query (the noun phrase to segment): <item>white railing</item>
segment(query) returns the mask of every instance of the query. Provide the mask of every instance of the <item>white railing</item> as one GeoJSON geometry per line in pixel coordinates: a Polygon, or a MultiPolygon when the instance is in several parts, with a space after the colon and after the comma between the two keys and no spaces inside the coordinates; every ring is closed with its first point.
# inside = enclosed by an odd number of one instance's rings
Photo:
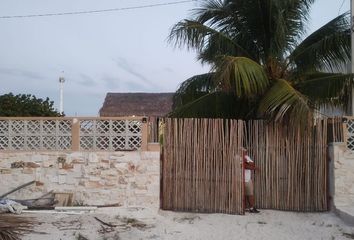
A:
{"type": "Polygon", "coordinates": [[[133,118],[0,118],[0,150],[2,151],[57,150],[76,150],[99,151],[136,150],[146,146],[147,136],[147,130],[145,118],[131,117],[133,118]]]}

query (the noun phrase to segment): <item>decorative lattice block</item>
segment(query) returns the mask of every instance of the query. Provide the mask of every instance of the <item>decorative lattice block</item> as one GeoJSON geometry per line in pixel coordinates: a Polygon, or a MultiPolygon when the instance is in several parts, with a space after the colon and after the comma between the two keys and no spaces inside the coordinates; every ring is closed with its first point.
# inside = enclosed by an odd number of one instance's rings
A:
{"type": "Polygon", "coordinates": [[[109,150],[113,151],[118,150],[129,150],[138,149],[141,145],[141,122],[136,120],[80,120],[80,149],[105,150],[109,150]]]}
{"type": "Polygon", "coordinates": [[[80,135],[91,134],[93,134],[95,131],[95,121],[93,120],[81,120],[80,123],[80,135]]]}
{"type": "Polygon", "coordinates": [[[17,120],[9,122],[11,123],[10,133],[13,134],[19,134],[24,135],[25,133],[25,126],[26,122],[21,120],[17,120]]]}
{"type": "Polygon", "coordinates": [[[348,120],[347,123],[348,137],[347,142],[347,146],[350,150],[354,151],[354,120],[348,120]]]}
{"type": "Polygon", "coordinates": [[[30,150],[38,150],[42,148],[41,137],[39,136],[28,136],[27,139],[27,148],[30,150]]]}
{"type": "Polygon", "coordinates": [[[10,148],[14,150],[21,150],[26,148],[24,148],[25,146],[25,137],[21,136],[13,136],[10,140],[11,145],[10,145],[11,147],[10,148]]]}
{"type": "Polygon", "coordinates": [[[83,150],[88,150],[93,149],[94,145],[94,137],[92,136],[80,136],[80,149],[83,150]]]}
{"type": "Polygon", "coordinates": [[[60,121],[58,122],[58,126],[59,128],[58,133],[62,135],[71,135],[71,128],[72,130],[71,121],[69,120],[62,120],[64,121],[60,121]]]}
{"type": "Polygon", "coordinates": [[[9,148],[9,138],[6,136],[0,136],[0,148],[1,150],[5,150],[9,148]]]}
{"type": "Polygon", "coordinates": [[[72,141],[71,143],[72,139],[71,136],[60,136],[58,139],[58,149],[61,150],[69,150],[71,149],[72,141]]]}
{"type": "Polygon", "coordinates": [[[0,121],[0,135],[8,135],[9,133],[9,121],[1,120],[0,121]]]}
{"type": "Polygon", "coordinates": [[[41,131],[41,125],[39,120],[29,120],[31,121],[27,121],[27,134],[32,135],[39,135],[41,131]]]}

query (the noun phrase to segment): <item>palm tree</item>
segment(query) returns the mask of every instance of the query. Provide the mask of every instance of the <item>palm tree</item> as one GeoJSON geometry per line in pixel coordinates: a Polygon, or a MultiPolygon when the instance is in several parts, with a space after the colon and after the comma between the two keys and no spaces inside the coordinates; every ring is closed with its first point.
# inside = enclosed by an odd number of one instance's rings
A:
{"type": "Polygon", "coordinates": [[[298,122],[313,118],[313,114],[323,105],[327,105],[345,108],[348,104],[353,81],[351,74],[343,74],[343,68],[350,59],[350,26],[348,13],[340,15],[304,39],[310,8],[315,0],[200,0],[201,6],[195,9],[191,19],[182,20],[173,26],[169,36],[169,41],[178,47],[186,47],[197,52],[200,61],[211,65],[211,72],[193,77],[183,82],[174,97],[174,110],[171,116],[201,117],[268,118],[277,120],[286,119],[298,122]]]}

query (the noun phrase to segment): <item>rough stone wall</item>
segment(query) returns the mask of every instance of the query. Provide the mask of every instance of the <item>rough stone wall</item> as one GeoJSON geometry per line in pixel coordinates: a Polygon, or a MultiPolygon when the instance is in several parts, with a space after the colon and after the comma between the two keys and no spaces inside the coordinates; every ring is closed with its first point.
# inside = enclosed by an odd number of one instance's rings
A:
{"type": "Polygon", "coordinates": [[[0,153],[0,195],[20,185],[28,182],[34,180],[38,181],[37,184],[27,187],[7,197],[14,199],[29,199],[37,197],[52,190],[59,192],[70,192],[74,194],[74,203],[79,204],[96,205],[119,203],[126,206],[138,205],[153,206],[159,207],[159,183],[160,179],[159,158],[159,152],[132,151],[134,152],[72,152],[68,153],[58,152],[36,152],[14,153],[0,153]]]}
{"type": "Polygon", "coordinates": [[[334,204],[336,208],[350,206],[354,206],[354,153],[346,148],[345,143],[333,143],[330,147],[330,156],[333,163],[334,170],[333,171],[334,176],[332,182],[333,180],[333,184],[332,194],[334,197],[334,204]]]}

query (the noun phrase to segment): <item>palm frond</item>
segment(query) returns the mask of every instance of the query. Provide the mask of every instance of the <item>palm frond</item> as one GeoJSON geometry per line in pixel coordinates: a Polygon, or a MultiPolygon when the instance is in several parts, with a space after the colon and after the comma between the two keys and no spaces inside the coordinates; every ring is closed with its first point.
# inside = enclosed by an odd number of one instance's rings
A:
{"type": "Polygon", "coordinates": [[[308,98],[299,92],[285,80],[279,78],[275,83],[261,100],[259,108],[259,113],[263,116],[267,116],[276,121],[282,120],[285,117],[289,118],[292,121],[300,123],[305,123],[311,116],[314,108],[310,102],[308,98]]]}
{"type": "Polygon", "coordinates": [[[351,90],[354,86],[353,81],[354,74],[329,73],[319,72],[311,72],[313,73],[303,74],[302,77],[302,81],[298,82],[295,87],[299,91],[303,94],[307,96],[310,100],[318,105],[329,105],[340,106],[346,108],[349,102],[349,99],[351,95],[351,90]]]}
{"type": "Polygon", "coordinates": [[[0,239],[17,240],[22,239],[22,235],[34,232],[33,228],[35,228],[33,227],[39,223],[32,218],[20,216],[5,214],[1,214],[0,221],[0,239]]]}
{"type": "Polygon", "coordinates": [[[257,0],[246,0],[234,1],[224,1],[229,3],[227,6],[234,12],[229,21],[222,21],[224,25],[229,24],[231,29],[236,29],[244,36],[248,36],[241,39],[247,40],[257,46],[259,52],[258,56],[260,57],[259,62],[266,62],[270,58],[283,59],[287,51],[297,43],[297,39],[304,31],[306,20],[308,18],[310,6],[314,0],[275,0],[271,1],[257,0]]]}
{"type": "Polygon", "coordinates": [[[230,18],[231,14],[233,14],[232,10],[230,7],[230,1],[218,0],[204,0],[203,2],[202,0],[200,7],[193,9],[193,15],[197,20],[198,21],[202,23],[207,23],[208,21],[212,27],[215,23],[217,27],[221,25],[219,24],[230,18]]]}
{"type": "Polygon", "coordinates": [[[192,102],[201,97],[213,91],[215,91],[216,87],[214,80],[213,82],[214,73],[207,73],[205,74],[197,75],[190,78],[181,83],[181,84],[175,93],[173,97],[173,109],[177,108],[190,102],[192,102]]]}
{"type": "Polygon", "coordinates": [[[305,32],[306,28],[305,27],[309,17],[309,13],[311,5],[315,0],[310,0],[306,1],[302,0],[279,0],[273,2],[274,4],[272,12],[274,35],[274,48],[281,53],[278,57],[284,57],[284,53],[285,53],[292,49],[297,45],[300,38],[305,32]]]}
{"type": "Polygon", "coordinates": [[[217,64],[216,69],[215,78],[220,86],[220,88],[227,92],[232,92],[238,97],[253,97],[262,93],[263,93],[269,84],[269,80],[262,66],[250,59],[244,57],[240,57],[222,56],[219,63],[217,64]]]}
{"type": "Polygon", "coordinates": [[[223,118],[246,119],[254,119],[256,118],[258,102],[257,100],[252,100],[244,98],[237,98],[234,94],[217,91],[219,92],[215,92],[209,93],[197,99],[179,107],[174,109],[169,115],[171,117],[198,118],[223,118]]]}
{"type": "Polygon", "coordinates": [[[343,65],[350,61],[351,56],[350,26],[348,15],[348,13],[344,13],[331,21],[307,37],[292,53],[289,57],[289,60],[295,63],[297,68],[301,71],[316,70],[325,70],[336,71],[342,69],[343,65]]]}
{"type": "Polygon", "coordinates": [[[219,34],[214,34],[210,35],[208,40],[201,50],[199,51],[198,58],[202,63],[207,63],[213,66],[218,59],[218,56],[223,55],[227,55],[240,57],[244,56],[256,61],[259,59],[258,50],[253,47],[252,44],[244,44],[248,42],[240,39],[243,36],[239,35],[234,39],[230,39],[222,38],[221,39],[219,34]],[[243,47],[239,44],[234,44],[239,42],[243,42],[243,47]]]}
{"type": "Polygon", "coordinates": [[[168,41],[178,47],[186,46],[189,49],[194,49],[201,53],[205,48],[213,47],[214,53],[221,53],[228,52],[226,53],[232,52],[236,54],[246,56],[250,56],[246,49],[245,49],[231,38],[226,33],[218,31],[197,21],[184,19],[186,20],[178,22],[172,29],[168,38],[168,41]]]}

